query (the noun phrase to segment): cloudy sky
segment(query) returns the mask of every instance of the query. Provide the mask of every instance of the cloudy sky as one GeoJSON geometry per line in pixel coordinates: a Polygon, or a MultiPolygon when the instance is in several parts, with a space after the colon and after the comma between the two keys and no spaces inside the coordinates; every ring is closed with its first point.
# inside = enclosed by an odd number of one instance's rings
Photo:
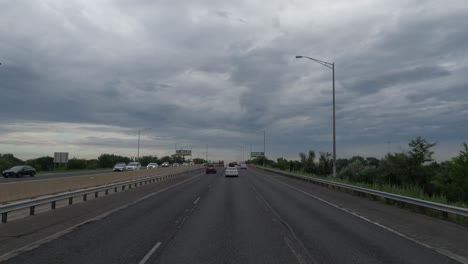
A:
{"type": "Polygon", "coordinates": [[[263,131],[266,130],[266,151],[269,158],[297,158],[297,152],[311,150],[332,152],[332,71],[307,59],[295,59],[295,55],[306,55],[336,64],[337,158],[357,155],[382,157],[385,153],[405,150],[409,140],[418,136],[437,142],[436,159],[444,160],[456,155],[468,137],[468,0],[335,0],[248,1],[206,0],[113,0],[66,1],[60,0],[0,0],[0,153],[12,153],[23,159],[53,154],[57,151],[65,151],[76,157],[93,158],[104,152],[136,157],[138,129],[153,128],[141,132],[141,155],[165,155],[174,153],[174,148],[192,149],[195,156],[205,156],[207,144],[210,159],[240,160],[242,151],[263,151],[263,131]]]}

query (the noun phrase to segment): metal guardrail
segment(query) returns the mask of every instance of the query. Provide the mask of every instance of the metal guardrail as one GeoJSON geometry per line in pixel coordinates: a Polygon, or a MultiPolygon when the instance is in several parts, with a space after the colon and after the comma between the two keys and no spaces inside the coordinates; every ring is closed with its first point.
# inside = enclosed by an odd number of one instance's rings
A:
{"type": "Polygon", "coordinates": [[[422,208],[427,208],[442,212],[444,217],[448,217],[448,213],[464,217],[468,217],[468,209],[466,208],[458,207],[424,200],[391,193],[369,189],[361,187],[351,185],[317,178],[313,177],[308,177],[288,172],[257,166],[258,168],[262,169],[286,176],[294,178],[298,178],[304,181],[322,185],[335,187],[353,191],[359,193],[369,195],[373,197],[381,197],[386,199],[386,201],[396,201],[421,207],[422,208]]]}
{"type": "Polygon", "coordinates": [[[8,213],[24,209],[29,208],[29,216],[35,215],[36,206],[38,206],[50,203],[51,205],[51,209],[56,209],[56,203],[59,201],[68,199],[68,205],[73,204],[74,197],[82,197],[82,201],[87,201],[88,195],[94,194],[94,198],[98,198],[100,192],[105,192],[105,196],[109,194],[109,190],[113,189],[115,194],[116,192],[125,190],[126,188],[131,189],[140,186],[172,178],[178,175],[200,170],[200,168],[174,173],[169,173],[131,180],[108,184],[101,186],[94,187],[73,191],[39,197],[31,199],[14,202],[8,204],[0,205],[1,223],[8,223],[8,213]]]}

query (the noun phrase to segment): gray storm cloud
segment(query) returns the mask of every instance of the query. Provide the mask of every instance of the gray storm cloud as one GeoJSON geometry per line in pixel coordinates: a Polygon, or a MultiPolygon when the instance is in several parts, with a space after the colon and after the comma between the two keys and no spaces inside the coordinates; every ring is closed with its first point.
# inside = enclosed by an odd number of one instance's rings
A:
{"type": "MultiPolygon", "coordinates": [[[[298,152],[311,149],[331,151],[331,71],[313,62],[293,59],[295,55],[308,55],[336,63],[338,156],[351,153],[380,156],[387,150],[375,147],[388,141],[404,144],[411,138],[421,135],[451,146],[467,141],[468,129],[465,122],[468,111],[467,73],[468,5],[465,1],[450,1],[441,8],[439,1],[393,1],[389,3],[369,3],[365,1],[333,1],[298,1],[294,3],[275,1],[236,3],[229,1],[106,1],[5,1],[0,4],[0,63],[0,119],[3,124],[39,123],[46,127],[56,123],[105,125],[123,131],[152,127],[147,144],[168,153],[175,140],[202,147],[209,144],[227,156],[235,145],[261,145],[261,131],[267,130],[269,149],[272,157],[296,157],[298,152]],[[151,143],[151,137],[173,138],[151,143]]],[[[114,135],[105,141],[107,130],[99,126],[85,130],[87,136],[72,142],[79,147],[96,146],[97,150],[85,152],[99,154],[105,146],[119,148],[119,140],[114,135]],[[104,133],[102,137],[95,137],[95,133],[104,133]]],[[[13,136],[15,126],[1,129],[3,149],[14,150],[19,143],[13,136]]],[[[122,141],[121,150],[131,148],[131,143],[122,141]]],[[[34,130],[28,136],[34,141],[34,130]]]]}

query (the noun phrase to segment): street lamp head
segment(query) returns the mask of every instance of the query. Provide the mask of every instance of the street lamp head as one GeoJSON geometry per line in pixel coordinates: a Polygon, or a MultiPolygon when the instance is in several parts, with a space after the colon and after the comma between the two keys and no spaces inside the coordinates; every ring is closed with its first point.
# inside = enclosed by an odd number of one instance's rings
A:
{"type": "Polygon", "coordinates": [[[304,57],[302,56],[297,55],[296,57],[297,59],[302,58],[304,57]]]}

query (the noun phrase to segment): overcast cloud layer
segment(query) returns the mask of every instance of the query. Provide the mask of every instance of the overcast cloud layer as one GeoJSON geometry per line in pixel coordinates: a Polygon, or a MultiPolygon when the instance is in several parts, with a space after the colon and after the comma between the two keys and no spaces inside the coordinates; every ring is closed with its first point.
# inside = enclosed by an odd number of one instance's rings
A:
{"type": "Polygon", "coordinates": [[[71,156],[91,158],[103,153],[115,153],[131,156],[136,155],[138,129],[152,127],[142,133],[141,154],[172,155],[176,142],[178,148],[192,148],[195,156],[205,156],[207,143],[211,159],[240,159],[242,150],[247,154],[252,143],[253,151],[263,151],[263,129],[267,135],[267,157],[297,158],[297,152],[311,150],[331,152],[332,110],[331,71],[309,60],[295,59],[295,55],[305,55],[336,63],[337,141],[337,158],[355,155],[382,157],[386,152],[403,150],[410,139],[419,136],[438,142],[435,155],[439,161],[457,155],[463,142],[468,140],[468,2],[464,0],[326,1],[307,0],[281,1],[228,1],[218,0],[196,1],[181,0],[175,1],[60,1],[4,1],[0,2],[0,153],[11,153],[24,158],[52,155],[54,151],[69,151],[71,156]]]}

